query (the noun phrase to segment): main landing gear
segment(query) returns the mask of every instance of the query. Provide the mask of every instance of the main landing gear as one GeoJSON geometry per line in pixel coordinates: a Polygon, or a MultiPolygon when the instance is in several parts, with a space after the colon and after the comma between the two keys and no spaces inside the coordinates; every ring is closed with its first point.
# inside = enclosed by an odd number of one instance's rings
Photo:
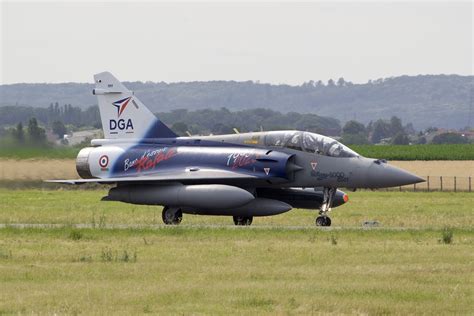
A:
{"type": "MultiPolygon", "coordinates": [[[[181,223],[183,216],[182,210],[178,207],[174,207],[166,206],[163,208],[162,215],[162,219],[165,225],[178,225],[181,223]]],[[[233,220],[235,225],[240,226],[249,226],[252,224],[253,218],[252,216],[233,216],[233,220]]]]}
{"type": "Polygon", "coordinates": [[[253,220],[253,217],[251,216],[246,217],[244,216],[233,216],[233,220],[235,225],[238,226],[250,226],[253,220]]]}
{"type": "Polygon", "coordinates": [[[333,203],[334,198],[337,191],[337,188],[329,188],[325,187],[323,190],[323,201],[321,205],[319,213],[321,215],[317,217],[315,222],[317,227],[318,226],[331,226],[331,220],[328,216],[327,213],[331,211],[331,207],[333,203]]]}
{"type": "Polygon", "coordinates": [[[163,209],[162,213],[162,217],[163,221],[166,225],[177,225],[181,223],[183,215],[181,209],[176,207],[171,207],[165,206],[163,209]]]}

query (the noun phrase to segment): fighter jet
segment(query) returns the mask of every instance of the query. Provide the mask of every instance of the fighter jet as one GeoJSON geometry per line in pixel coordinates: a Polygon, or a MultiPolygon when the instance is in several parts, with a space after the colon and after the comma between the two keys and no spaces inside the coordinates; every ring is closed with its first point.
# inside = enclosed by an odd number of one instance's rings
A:
{"type": "Polygon", "coordinates": [[[385,160],[365,158],[339,142],[329,137],[305,131],[276,131],[188,137],[179,137],[161,121],[128,89],[108,71],[94,75],[95,85],[93,94],[97,96],[104,135],[104,139],[91,140],[91,147],[83,148],[77,156],[76,169],[82,179],[70,180],[51,180],[51,182],[74,184],[95,183],[115,185],[102,200],[145,205],[163,205],[162,218],[165,224],[175,225],[181,222],[184,214],[233,216],[234,225],[250,225],[254,217],[280,214],[295,208],[314,209],[319,213],[314,223],[318,226],[331,226],[331,220],[328,214],[332,209],[347,202],[349,197],[337,188],[382,188],[412,184],[425,181],[420,177],[388,164],[385,160]]]}

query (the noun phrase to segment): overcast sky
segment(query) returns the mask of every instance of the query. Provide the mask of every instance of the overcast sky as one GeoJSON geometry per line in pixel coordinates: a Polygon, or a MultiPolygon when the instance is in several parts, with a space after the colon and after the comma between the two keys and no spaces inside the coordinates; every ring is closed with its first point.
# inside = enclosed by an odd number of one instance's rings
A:
{"type": "Polygon", "coordinates": [[[0,83],[37,82],[92,82],[93,73],[109,70],[123,81],[161,81],[250,80],[274,83],[300,84],[305,81],[343,77],[347,80],[359,83],[383,77],[424,74],[452,74],[471,75],[473,71],[473,5],[471,1],[459,2],[378,3],[373,2],[259,3],[209,3],[123,2],[119,3],[69,2],[65,3],[43,2],[3,2],[1,4],[1,71],[0,83]]]}

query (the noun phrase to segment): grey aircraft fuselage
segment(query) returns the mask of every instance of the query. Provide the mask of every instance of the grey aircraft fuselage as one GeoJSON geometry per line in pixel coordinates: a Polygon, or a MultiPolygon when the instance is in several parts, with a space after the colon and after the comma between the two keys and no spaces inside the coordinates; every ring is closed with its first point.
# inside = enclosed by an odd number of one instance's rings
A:
{"type": "Polygon", "coordinates": [[[314,133],[299,131],[276,131],[189,137],[179,137],[162,122],[129,90],[108,71],[94,75],[96,86],[93,92],[97,97],[104,135],[104,139],[91,140],[92,147],[86,147],[79,152],[76,162],[76,168],[81,179],[51,181],[71,184],[94,183],[116,184],[102,200],[139,204],[164,206],[162,217],[165,224],[180,224],[183,213],[207,215],[233,215],[235,225],[250,225],[254,216],[268,216],[286,212],[293,208],[320,209],[315,225],[330,226],[331,221],[327,214],[331,209],[347,202],[347,195],[336,188],[381,188],[399,186],[425,181],[408,172],[390,165],[385,160],[364,158],[334,139],[314,133]]]}
{"type": "MultiPolygon", "coordinates": [[[[390,165],[386,161],[367,158],[361,156],[332,138],[309,132],[295,131],[274,131],[197,137],[181,137],[165,139],[150,139],[133,143],[111,140],[92,140],[94,147],[82,149],[77,158],[77,169],[82,178],[102,183],[117,183],[117,187],[111,189],[105,200],[148,205],[165,205],[164,213],[215,215],[232,215],[237,223],[250,224],[252,216],[266,216],[279,214],[294,208],[319,209],[322,216],[318,217],[320,226],[330,226],[330,220],[327,214],[331,209],[347,202],[347,195],[336,188],[380,188],[398,186],[424,181],[419,177],[390,165]],[[107,161],[102,164],[105,156],[107,161]]],[[[170,221],[163,215],[165,223],[176,223],[180,221],[173,214],[170,221]]]]}
{"type": "Polygon", "coordinates": [[[240,144],[257,148],[269,149],[284,152],[295,156],[294,163],[303,168],[299,171],[294,173],[294,178],[288,182],[277,186],[292,187],[326,187],[355,189],[360,188],[381,188],[401,186],[425,181],[423,179],[406,171],[388,164],[385,160],[367,158],[359,155],[338,142],[331,138],[309,132],[295,131],[276,131],[274,132],[258,132],[200,137],[200,139],[232,144],[240,144]],[[334,153],[329,152],[331,148],[322,148],[319,153],[304,145],[302,139],[305,134],[328,141],[327,146],[340,146],[342,151],[346,151],[346,155],[340,152],[334,153]],[[269,135],[279,136],[283,138],[282,142],[276,145],[274,141],[267,141],[269,135]],[[288,145],[294,138],[301,138],[294,144],[288,145]]]}

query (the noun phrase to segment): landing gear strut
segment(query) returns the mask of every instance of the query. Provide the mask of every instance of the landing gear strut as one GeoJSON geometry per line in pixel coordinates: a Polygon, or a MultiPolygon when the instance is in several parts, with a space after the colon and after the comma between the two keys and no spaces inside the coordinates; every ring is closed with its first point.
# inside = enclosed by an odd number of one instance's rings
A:
{"type": "Polygon", "coordinates": [[[251,216],[247,217],[243,216],[233,216],[233,220],[235,225],[240,226],[250,226],[253,220],[253,217],[251,216]]]}
{"type": "Polygon", "coordinates": [[[316,226],[331,226],[331,220],[327,215],[327,213],[331,211],[331,207],[337,190],[336,188],[331,188],[325,187],[323,190],[323,201],[321,205],[319,213],[321,215],[316,218],[316,226]]]}
{"type": "Polygon", "coordinates": [[[178,225],[182,221],[182,217],[183,217],[181,209],[176,207],[171,207],[165,206],[163,209],[162,216],[163,222],[167,225],[178,225]]]}

